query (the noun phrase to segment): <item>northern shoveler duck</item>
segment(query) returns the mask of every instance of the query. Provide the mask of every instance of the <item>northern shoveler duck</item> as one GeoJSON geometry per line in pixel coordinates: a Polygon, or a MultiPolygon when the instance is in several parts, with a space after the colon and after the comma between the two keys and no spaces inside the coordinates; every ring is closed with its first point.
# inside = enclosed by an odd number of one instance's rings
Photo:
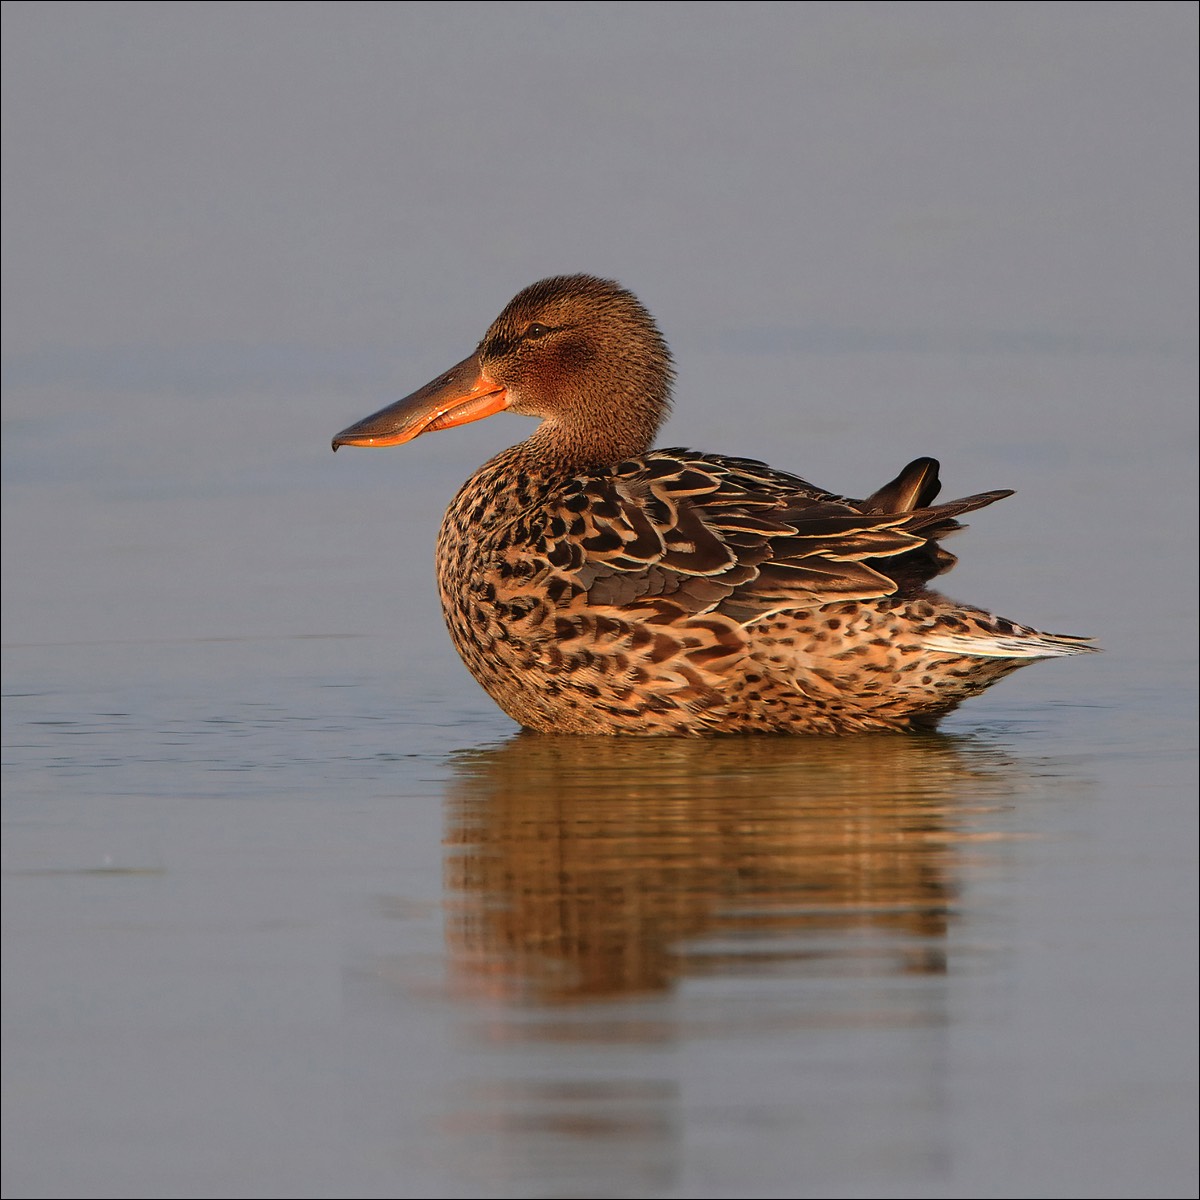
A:
{"type": "Polygon", "coordinates": [[[673,359],[652,317],[634,296],[614,282],[578,274],[547,279],[520,291],[495,320],[472,355],[415,393],[338,433],[332,446],[388,446],[507,410],[542,419],[530,438],[492,458],[467,481],[449,507],[437,541],[437,575],[446,622],[456,647],[473,675],[507,714],[527,729],[548,733],[697,735],[740,732],[835,733],[928,728],[959,704],[1023,664],[1092,649],[1083,638],[1043,633],[946,598],[925,586],[956,561],[938,542],[960,526],[956,517],[1012,494],[1002,489],[934,505],[940,486],[936,459],[918,458],[865,500],[847,499],[754,460],[651,446],[670,405],[673,359]]]}

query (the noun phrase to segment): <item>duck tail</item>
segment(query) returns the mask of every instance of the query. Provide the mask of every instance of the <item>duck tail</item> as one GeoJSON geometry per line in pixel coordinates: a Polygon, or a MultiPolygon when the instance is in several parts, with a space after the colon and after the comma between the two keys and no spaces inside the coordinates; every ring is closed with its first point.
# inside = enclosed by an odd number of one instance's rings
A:
{"type": "Polygon", "coordinates": [[[1028,660],[1045,659],[1099,651],[1090,638],[1071,635],[1050,634],[990,616],[980,617],[972,615],[968,627],[961,630],[934,628],[921,639],[926,648],[936,652],[968,657],[1028,660]]]}

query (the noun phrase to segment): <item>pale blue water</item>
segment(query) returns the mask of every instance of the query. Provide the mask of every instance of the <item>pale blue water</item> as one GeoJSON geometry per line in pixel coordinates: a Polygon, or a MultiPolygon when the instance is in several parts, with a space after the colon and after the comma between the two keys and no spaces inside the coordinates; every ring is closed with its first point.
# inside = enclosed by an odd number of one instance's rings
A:
{"type": "Polygon", "coordinates": [[[1195,1194],[1195,684],[1194,9],[1182,5],[1082,6],[286,6],[227,9],[104,5],[5,7],[6,325],[4,456],[4,1194],[16,1196],[1183,1196],[1195,1194]],[[921,452],[941,457],[947,495],[1016,486],[957,540],[949,593],[1055,631],[1095,635],[1106,653],[1023,670],[953,716],[937,737],[648,744],[522,737],[468,678],[441,629],[430,560],[440,512],[474,465],[530,428],[501,418],[387,451],[328,453],[331,434],[462,357],[515,288],[553,270],[619,275],[652,306],[681,360],[677,410],[661,441],[766,458],[825,486],[863,495],[921,452]]]}

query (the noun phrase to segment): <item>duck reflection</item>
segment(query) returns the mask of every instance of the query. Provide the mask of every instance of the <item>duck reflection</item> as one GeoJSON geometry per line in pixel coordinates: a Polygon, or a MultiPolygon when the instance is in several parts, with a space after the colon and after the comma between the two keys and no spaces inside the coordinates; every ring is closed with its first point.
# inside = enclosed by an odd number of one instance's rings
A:
{"type": "Polygon", "coordinates": [[[807,973],[827,977],[868,974],[935,974],[945,969],[944,936],[954,913],[957,857],[968,834],[958,827],[973,809],[1011,794],[1013,765],[997,751],[962,738],[882,736],[832,740],[763,737],[714,740],[563,738],[524,734],[496,747],[467,751],[458,756],[449,793],[448,938],[457,984],[501,998],[551,1005],[658,992],[696,974],[807,973]]]}

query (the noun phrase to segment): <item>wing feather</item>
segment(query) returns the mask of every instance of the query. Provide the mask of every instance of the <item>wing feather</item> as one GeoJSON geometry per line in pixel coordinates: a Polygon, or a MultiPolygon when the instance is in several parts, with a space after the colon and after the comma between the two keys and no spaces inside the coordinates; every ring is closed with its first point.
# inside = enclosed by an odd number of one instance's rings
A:
{"type": "Polygon", "coordinates": [[[919,588],[956,561],[937,541],[960,527],[957,517],[1008,495],[1009,491],[991,491],[934,506],[940,486],[936,461],[927,457],[913,461],[892,481],[861,502],[840,497],[756,461],[665,449],[575,478],[549,499],[542,535],[548,567],[565,578],[567,590],[589,606],[667,613],[662,621],[711,613],[744,624],[786,608],[811,609],[834,601],[882,597],[919,588]]]}

